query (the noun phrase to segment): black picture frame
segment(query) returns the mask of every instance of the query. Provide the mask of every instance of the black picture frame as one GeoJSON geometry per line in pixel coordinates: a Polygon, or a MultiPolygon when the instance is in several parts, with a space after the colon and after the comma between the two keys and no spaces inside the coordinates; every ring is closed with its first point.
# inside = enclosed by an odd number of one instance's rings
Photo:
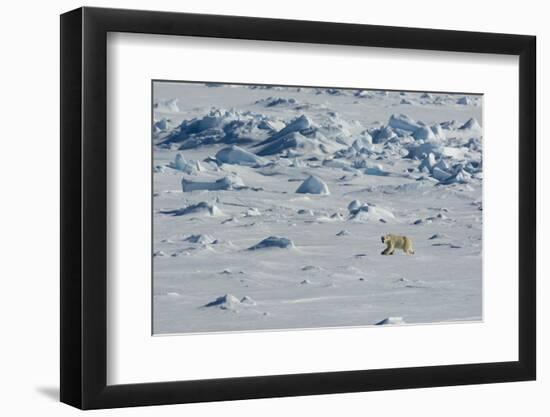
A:
{"type": "Polygon", "coordinates": [[[83,7],[61,15],[61,339],[61,401],[82,409],[90,409],[291,396],[535,380],[536,374],[536,38],[532,36],[288,20],[83,7]],[[119,385],[107,386],[107,180],[106,41],[108,32],[120,32],[311,43],[514,55],[519,57],[519,276],[519,361],[505,362],[265,376],[119,385]]]}

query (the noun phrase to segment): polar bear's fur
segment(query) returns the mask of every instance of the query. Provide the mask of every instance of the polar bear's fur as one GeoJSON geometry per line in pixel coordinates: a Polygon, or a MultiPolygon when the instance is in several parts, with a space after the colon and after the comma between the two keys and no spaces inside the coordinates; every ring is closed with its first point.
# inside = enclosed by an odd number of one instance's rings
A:
{"type": "Polygon", "coordinates": [[[382,243],[386,244],[386,249],[380,254],[385,255],[393,255],[396,248],[401,249],[407,254],[414,254],[414,252],[411,239],[405,236],[401,236],[390,234],[381,237],[382,243]]]}

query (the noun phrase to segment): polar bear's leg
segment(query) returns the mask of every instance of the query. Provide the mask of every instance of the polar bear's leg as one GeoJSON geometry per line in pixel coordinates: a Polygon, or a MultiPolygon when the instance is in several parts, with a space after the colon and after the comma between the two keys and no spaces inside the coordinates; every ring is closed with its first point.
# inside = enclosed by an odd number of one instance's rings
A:
{"type": "Polygon", "coordinates": [[[414,254],[413,245],[412,247],[412,242],[408,237],[404,236],[403,237],[403,250],[405,253],[406,254],[414,254]]]}

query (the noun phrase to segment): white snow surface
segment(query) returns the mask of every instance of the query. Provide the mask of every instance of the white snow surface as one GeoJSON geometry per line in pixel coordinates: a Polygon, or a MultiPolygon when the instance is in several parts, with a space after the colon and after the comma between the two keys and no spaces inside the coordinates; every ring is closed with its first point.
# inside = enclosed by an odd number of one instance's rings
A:
{"type": "Polygon", "coordinates": [[[406,92],[283,87],[234,86],[155,82],[153,105],[153,325],[154,334],[195,333],[352,326],[401,325],[481,320],[482,307],[482,125],[482,101],[480,96],[406,92]],[[381,237],[389,233],[411,237],[416,255],[396,250],[394,256],[384,256],[381,237]]]}

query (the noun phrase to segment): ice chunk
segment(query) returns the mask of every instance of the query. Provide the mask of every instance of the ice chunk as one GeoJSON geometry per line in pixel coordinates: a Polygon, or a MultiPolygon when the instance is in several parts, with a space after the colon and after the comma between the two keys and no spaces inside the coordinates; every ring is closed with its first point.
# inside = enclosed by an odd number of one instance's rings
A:
{"type": "Polygon", "coordinates": [[[441,155],[443,156],[452,158],[456,160],[462,160],[465,158],[465,154],[467,150],[467,149],[463,147],[445,146],[441,148],[441,155]]]}
{"type": "Polygon", "coordinates": [[[206,202],[198,202],[200,203],[190,205],[184,208],[177,209],[173,210],[161,210],[160,213],[175,216],[180,216],[192,214],[206,214],[212,216],[222,216],[223,214],[219,208],[215,204],[206,202]]]}
{"type": "Polygon", "coordinates": [[[438,179],[436,180],[442,181],[446,180],[453,175],[437,166],[433,168],[432,173],[433,178],[438,179]]]}
{"type": "Polygon", "coordinates": [[[349,212],[356,212],[362,205],[361,201],[359,200],[354,200],[350,202],[347,207],[349,212]]]}
{"type": "Polygon", "coordinates": [[[459,129],[462,130],[471,130],[477,132],[481,132],[483,128],[479,125],[478,121],[474,118],[470,118],[469,120],[462,125],[459,129]]]}
{"type": "Polygon", "coordinates": [[[436,164],[436,162],[435,155],[431,152],[422,160],[422,161],[418,167],[419,171],[423,171],[425,167],[430,173],[436,164]]]}
{"type": "Polygon", "coordinates": [[[308,142],[307,138],[306,138],[298,132],[292,132],[284,136],[279,137],[275,140],[271,141],[271,138],[259,144],[260,145],[267,145],[257,153],[259,155],[265,156],[277,154],[289,149],[292,150],[294,149],[306,147],[308,142]]]}
{"type": "Polygon", "coordinates": [[[181,295],[177,292],[167,292],[166,295],[170,297],[178,297],[181,295]]]}
{"type": "Polygon", "coordinates": [[[344,220],[344,218],[342,214],[337,212],[338,213],[333,213],[330,217],[330,219],[337,220],[344,220]]]}
{"type": "Polygon", "coordinates": [[[201,117],[195,118],[188,120],[184,120],[157,144],[164,146],[169,146],[173,144],[179,144],[179,149],[190,149],[205,145],[217,143],[223,143],[230,144],[260,140],[264,140],[272,131],[266,128],[268,123],[271,121],[267,116],[260,114],[255,114],[247,111],[241,112],[234,110],[214,109],[208,113],[201,117]]]}
{"type": "Polygon", "coordinates": [[[428,155],[432,153],[437,157],[441,156],[444,150],[442,146],[437,143],[431,142],[427,142],[420,144],[416,143],[411,146],[407,146],[408,152],[407,158],[415,158],[424,159],[428,155]]]}
{"type": "Polygon", "coordinates": [[[210,235],[206,234],[196,234],[185,238],[184,241],[186,241],[191,243],[210,244],[217,240],[216,239],[210,235]]]}
{"type": "Polygon", "coordinates": [[[399,325],[406,324],[402,317],[388,317],[376,323],[376,325],[399,325]]]}
{"type": "Polygon", "coordinates": [[[310,128],[313,124],[310,118],[303,114],[302,115],[293,120],[287,125],[282,129],[271,137],[270,139],[279,138],[293,132],[297,132],[305,130],[310,128]]]}
{"type": "Polygon", "coordinates": [[[397,135],[391,127],[387,126],[383,126],[382,128],[376,129],[372,131],[373,143],[375,144],[379,144],[387,141],[391,139],[396,137],[397,135]]]}
{"type": "Polygon", "coordinates": [[[258,100],[254,103],[264,105],[267,107],[287,106],[296,105],[297,103],[296,99],[292,98],[276,97],[267,97],[269,98],[258,100]]]}
{"type": "Polygon", "coordinates": [[[432,126],[431,125],[431,129],[437,139],[445,139],[446,136],[444,130],[440,124],[439,123],[432,126]]]}
{"type": "Polygon", "coordinates": [[[236,311],[238,307],[241,303],[238,298],[231,294],[226,294],[221,296],[210,302],[204,305],[204,307],[217,307],[224,310],[236,311]]]}
{"type": "Polygon", "coordinates": [[[393,114],[390,118],[387,125],[395,129],[399,129],[411,132],[414,132],[422,126],[416,121],[408,116],[404,114],[393,114]]]}
{"type": "Polygon", "coordinates": [[[309,130],[297,132],[292,132],[280,137],[276,134],[255,146],[264,146],[261,150],[257,152],[257,155],[264,156],[273,155],[285,152],[287,157],[291,157],[301,155],[324,155],[335,152],[343,146],[335,140],[329,139],[318,129],[309,129],[309,130]]]}
{"type": "Polygon", "coordinates": [[[334,168],[336,168],[346,170],[350,170],[351,168],[350,163],[347,161],[339,159],[325,159],[323,162],[323,166],[334,168]]]}
{"type": "Polygon", "coordinates": [[[318,272],[322,270],[322,268],[317,266],[311,265],[306,265],[301,268],[302,271],[314,271],[318,272]]]}
{"type": "Polygon", "coordinates": [[[294,243],[290,239],[282,237],[271,236],[267,238],[249,248],[248,250],[255,250],[269,248],[295,248],[294,243]]]}
{"type": "Polygon", "coordinates": [[[382,166],[381,164],[375,164],[368,162],[364,161],[366,162],[364,170],[365,175],[384,176],[388,176],[389,172],[385,171],[382,166]]]}
{"type": "Polygon", "coordinates": [[[371,135],[366,131],[364,131],[359,138],[354,141],[352,145],[352,148],[357,151],[361,151],[361,149],[365,148],[369,149],[372,147],[370,146],[373,142],[373,139],[371,135]]]}
{"type": "Polygon", "coordinates": [[[262,156],[272,155],[285,152],[287,157],[299,154],[307,155],[316,154],[332,154],[344,146],[349,146],[352,140],[352,136],[351,132],[362,127],[358,121],[350,122],[344,119],[340,118],[336,112],[327,112],[328,118],[323,118],[320,125],[315,123],[304,114],[292,120],[288,125],[265,140],[253,146],[256,147],[262,147],[256,154],[262,156]]]}
{"type": "Polygon", "coordinates": [[[315,176],[311,175],[300,185],[296,191],[296,193],[311,194],[317,194],[326,195],[330,194],[329,188],[325,182],[319,178],[315,176]]]}
{"type": "Polygon", "coordinates": [[[288,166],[293,167],[302,167],[306,166],[306,163],[302,160],[295,157],[294,157],[290,165],[288,166]]]}
{"type": "Polygon", "coordinates": [[[169,163],[169,167],[183,172],[189,174],[193,174],[197,172],[204,170],[198,161],[187,161],[179,152],[176,156],[174,162],[169,163]]]}
{"type": "Polygon", "coordinates": [[[222,163],[238,165],[252,166],[265,164],[265,160],[262,158],[238,146],[235,145],[221,149],[216,155],[216,159],[222,163]]]}
{"type": "Polygon", "coordinates": [[[184,158],[180,153],[178,153],[175,158],[174,164],[174,168],[183,171],[185,171],[188,166],[187,162],[184,158]]]}
{"type": "Polygon", "coordinates": [[[469,182],[471,178],[471,176],[468,172],[463,169],[462,165],[459,165],[456,170],[454,175],[451,176],[443,180],[440,180],[440,184],[445,185],[453,184],[457,183],[460,184],[464,184],[469,182]]]}
{"type": "Polygon", "coordinates": [[[252,298],[248,296],[244,296],[240,301],[241,304],[250,305],[254,306],[256,303],[252,298]]]}
{"type": "Polygon", "coordinates": [[[426,140],[431,141],[436,140],[436,137],[431,128],[426,126],[421,126],[416,130],[414,131],[413,136],[415,139],[420,140],[426,140]]]}
{"type": "Polygon", "coordinates": [[[372,98],[372,93],[368,91],[364,90],[357,90],[354,94],[355,97],[360,98],[372,98]]]}
{"type": "Polygon", "coordinates": [[[248,208],[246,211],[245,216],[248,217],[254,217],[261,216],[261,213],[259,209],[255,208],[248,208]]]}
{"type": "Polygon", "coordinates": [[[161,132],[167,130],[168,126],[168,119],[164,118],[161,119],[153,123],[153,125],[156,133],[161,132]]]}
{"type": "Polygon", "coordinates": [[[451,168],[447,162],[443,159],[440,159],[434,167],[434,168],[436,167],[444,171],[448,171],[448,173],[451,169],[451,168]]]}
{"type": "Polygon", "coordinates": [[[212,191],[219,190],[227,190],[240,189],[245,187],[244,183],[240,177],[236,176],[227,176],[220,179],[216,180],[212,182],[208,182],[194,181],[183,178],[181,182],[183,192],[188,192],[198,190],[208,190],[212,191]]]}

